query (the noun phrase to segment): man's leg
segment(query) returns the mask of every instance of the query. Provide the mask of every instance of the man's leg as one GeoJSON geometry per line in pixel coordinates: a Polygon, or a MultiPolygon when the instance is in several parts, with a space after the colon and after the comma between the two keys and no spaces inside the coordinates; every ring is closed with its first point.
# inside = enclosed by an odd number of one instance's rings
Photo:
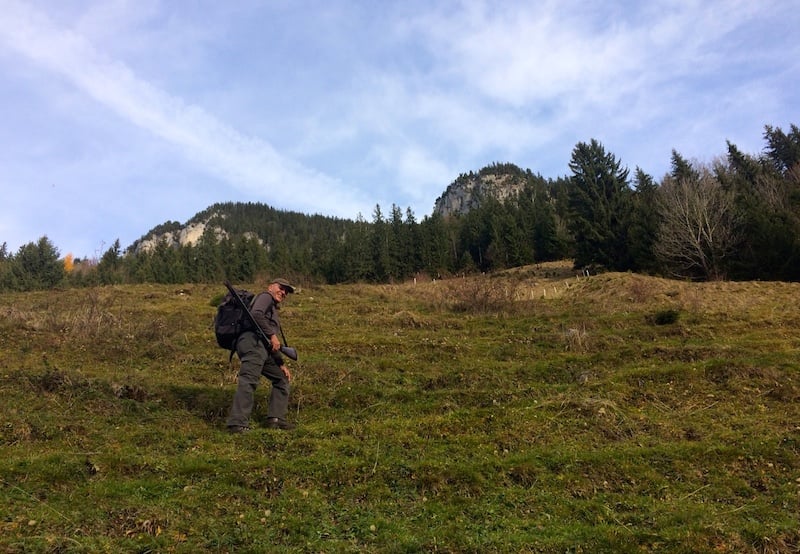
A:
{"type": "Polygon", "coordinates": [[[247,427],[254,403],[254,394],[259,382],[262,369],[267,356],[266,350],[253,332],[247,332],[242,335],[237,343],[237,353],[241,361],[238,379],[237,389],[235,393],[227,422],[227,427],[247,427]]]}
{"type": "Polygon", "coordinates": [[[270,358],[269,358],[263,367],[262,373],[272,384],[267,417],[270,418],[277,418],[282,421],[285,421],[288,410],[290,387],[288,380],[283,372],[277,364],[270,358]]]}

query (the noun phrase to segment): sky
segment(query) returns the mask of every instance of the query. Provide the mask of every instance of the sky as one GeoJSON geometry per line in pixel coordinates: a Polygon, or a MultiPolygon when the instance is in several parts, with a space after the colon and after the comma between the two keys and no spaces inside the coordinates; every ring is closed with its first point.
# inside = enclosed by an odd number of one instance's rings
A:
{"type": "Polygon", "coordinates": [[[574,146],[595,139],[633,172],[638,167],[660,180],[669,169],[672,151],[701,164],[725,154],[728,141],[754,156],[764,151],[764,125],[788,129],[800,121],[800,13],[796,0],[605,0],[228,0],[0,0],[0,241],[10,254],[46,235],[62,255],[97,259],[118,239],[123,250],[161,222],[184,222],[216,202],[261,202],[278,209],[371,221],[377,205],[387,215],[393,205],[412,211],[418,221],[431,214],[436,200],[458,176],[494,163],[511,163],[549,179],[567,176],[574,146]]]}

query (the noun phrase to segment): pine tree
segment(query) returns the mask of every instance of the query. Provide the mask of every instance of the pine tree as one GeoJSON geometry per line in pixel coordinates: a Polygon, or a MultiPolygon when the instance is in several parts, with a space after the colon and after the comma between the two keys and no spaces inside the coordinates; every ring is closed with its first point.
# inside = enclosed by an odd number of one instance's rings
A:
{"type": "Polygon", "coordinates": [[[453,271],[457,254],[455,240],[451,240],[452,225],[448,226],[440,214],[436,213],[423,219],[419,226],[420,232],[420,257],[421,269],[427,272],[431,277],[436,278],[453,271]]]}
{"type": "Polygon", "coordinates": [[[638,167],[635,176],[635,189],[632,200],[631,222],[628,237],[629,247],[633,270],[654,273],[657,269],[657,262],[654,250],[657,237],[660,219],[657,207],[657,201],[658,187],[651,176],[638,167]]]}
{"type": "Polygon", "coordinates": [[[96,268],[99,282],[104,285],[115,284],[123,282],[123,278],[120,271],[121,246],[118,238],[112,245],[101,257],[96,268]]]}
{"type": "MultiPolygon", "coordinates": [[[[740,240],[730,264],[732,277],[744,279],[783,279],[790,280],[800,278],[800,217],[798,213],[800,203],[792,201],[798,184],[792,184],[792,173],[785,164],[787,160],[774,158],[772,153],[779,151],[787,152],[791,149],[786,145],[779,146],[770,144],[767,149],[768,155],[757,158],[743,153],[734,145],[728,142],[727,165],[719,165],[717,173],[722,183],[735,194],[740,240]]],[[[767,137],[775,137],[775,131],[767,137]]]]}
{"type": "Polygon", "coordinates": [[[575,239],[575,267],[597,265],[614,270],[627,270],[632,266],[627,246],[627,237],[631,200],[631,191],[627,182],[628,170],[621,167],[621,163],[610,153],[606,153],[602,145],[593,138],[590,144],[578,143],[573,152],[569,166],[572,172],[569,191],[570,227],[575,239]]]}
{"type": "Polygon", "coordinates": [[[373,266],[372,267],[371,278],[380,282],[384,282],[391,276],[392,264],[389,245],[389,231],[387,223],[383,216],[380,205],[376,205],[373,214],[373,218],[371,228],[371,238],[370,242],[373,266]]]}
{"type": "Polygon", "coordinates": [[[225,278],[221,262],[221,248],[216,234],[212,225],[207,225],[194,250],[195,262],[195,276],[198,281],[207,283],[216,282],[222,282],[225,278]]]}
{"type": "Polygon", "coordinates": [[[63,263],[59,261],[59,253],[57,249],[47,237],[43,236],[36,243],[32,242],[22,246],[12,260],[10,276],[11,288],[26,291],[52,288],[61,282],[65,276],[63,263]]]}

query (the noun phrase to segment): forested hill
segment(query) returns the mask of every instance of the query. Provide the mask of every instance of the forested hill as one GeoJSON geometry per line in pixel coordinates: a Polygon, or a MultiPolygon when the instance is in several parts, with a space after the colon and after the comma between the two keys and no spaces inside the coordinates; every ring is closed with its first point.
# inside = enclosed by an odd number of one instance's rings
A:
{"type": "MultiPolygon", "coordinates": [[[[126,249],[126,256],[138,259],[171,258],[186,251],[182,265],[192,267],[186,277],[190,280],[218,279],[223,270],[237,278],[247,279],[260,271],[277,272],[322,280],[331,283],[362,280],[374,282],[402,280],[423,274],[436,276],[501,268],[568,257],[568,236],[558,236],[556,205],[556,184],[510,164],[492,164],[479,172],[460,176],[437,201],[439,209],[419,220],[411,210],[392,205],[387,211],[377,204],[369,219],[351,220],[279,210],[261,203],[221,203],[210,206],[185,223],[167,222],[151,230],[126,249]],[[205,268],[195,267],[193,258],[206,260],[205,268]],[[446,209],[457,201],[459,209],[446,209]]],[[[565,191],[566,181],[560,180],[560,188],[565,191]]]]}
{"type": "MultiPolygon", "coordinates": [[[[174,221],[163,223],[150,230],[128,247],[127,251],[135,253],[152,250],[159,241],[166,240],[176,246],[196,243],[204,233],[209,233],[208,238],[218,238],[244,236],[257,237],[266,244],[278,240],[285,242],[289,233],[308,238],[314,234],[320,234],[325,239],[342,235],[353,221],[318,215],[311,216],[297,212],[279,210],[262,203],[249,203],[228,202],[215,204],[197,214],[184,224],[174,221]]],[[[464,215],[490,199],[504,203],[522,194],[525,188],[535,184],[552,185],[552,182],[510,163],[494,163],[476,172],[461,174],[434,203],[433,215],[447,217],[464,215]]],[[[402,214],[403,219],[408,219],[409,213],[407,208],[402,214]]],[[[378,212],[372,212],[373,222],[378,212]]],[[[410,214],[416,219],[416,214],[410,214]]]]}
{"type": "Polygon", "coordinates": [[[596,140],[575,145],[569,165],[570,175],[552,180],[510,164],[493,164],[475,173],[460,175],[436,202],[434,213],[419,220],[409,208],[376,206],[369,219],[349,220],[284,211],[256,203],[225,203],[212,205],[184,224],[170,221],[156,227],[124,251],[117,240],[98,260],[64,260],[46,236],[11,255],[0,245],[0,290],[28,290],[63,285],[153,282],[162,283],[217,282],[225,278],[248,283],[260,275],[277,275],[326,283],[398,281],[427,275],[433,277],[492,271],[560,259],[572,259],[577,269],[630,271],[697,280],[727,279],[800,281],[800,128],[793,124],[789,133],[767,126],[764,135],[766,146],[760,155],[745,154],[729,142],[726,156],[708,164],[691,162],[673,150],[670,172],[658,181],[639,168],[633,173],[596,140]]]}
{"type": "Polygon", "coordinates": [[[153,251],[159,243],[165,242],[174,247],[196,245],[203,241],[237,240],[243,237],[257,240],[271,249],[284,245],[307,244],[316,240],[327,241],[341,236],[352,222],[347,220],[318,215],[308,215],[298,212],[279,210],[262,203],[225,202],[215,204],[198,213],[184,224],[177,222],[168,222],[150,230],[128,248],[127,252],[134,254],[153,251]]]}

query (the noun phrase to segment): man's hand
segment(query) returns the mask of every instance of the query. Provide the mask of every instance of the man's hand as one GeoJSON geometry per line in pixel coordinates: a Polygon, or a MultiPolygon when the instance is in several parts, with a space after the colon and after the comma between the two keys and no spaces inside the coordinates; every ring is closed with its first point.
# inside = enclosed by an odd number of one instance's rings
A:
{"type": "Polygon", "coordinates": [[[270,339],[271,347],[271,352],[275,352],[279,351],[281,345],[279,340],[277,336],[275,335],[271,335],[270,339]]]}
{"type": "Polygon", "coordinates": [[[291,372],[286,365],[281,365],[280,368],[290,383],[292,380],[292,376],[291,372]]]}

